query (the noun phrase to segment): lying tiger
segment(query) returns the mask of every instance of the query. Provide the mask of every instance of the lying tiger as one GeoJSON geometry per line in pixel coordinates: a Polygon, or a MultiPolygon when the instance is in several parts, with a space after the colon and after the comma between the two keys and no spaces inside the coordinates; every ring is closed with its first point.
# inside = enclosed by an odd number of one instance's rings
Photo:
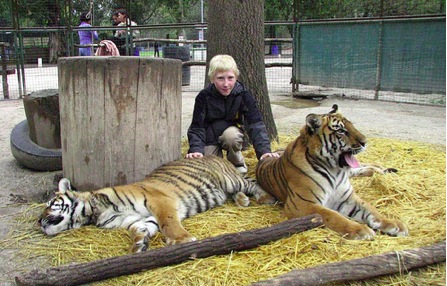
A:
{"type": "Polygon", "coordinates": [[[284,213],[287,218],[294,218],[316,213],[321,215],[326,226],[349,239],[373,239],[375,235],[374,229],[393,236],[408,236],[408,228],[400,221],[385,218],[371,205],[359,198],[355,193],[349,179],[352,176],[370,176],[375,172],[385,173],[392,170],[370,165],[360,165],[354,155],[366,149],[367,139],[353,125],[350,121],[337,111],[338,106],[334,104],[332,112],[323,115],[309,114],[306,119],[306,125],[301,128],[299,137],[288,145],[280,158],[268,158],[258,162],[256,169],[256,177],[260,186],[284,204],[284,213]]]}
{"type": "Polygon", "coordinates": [[[69,179],[64,178],[59,183],[59,190],[54,198],[49,201],[39,221],[42,231],[48,235],[55,235],[63,231],[91,224],[104,228],[126,228],[130,230],[133,245],[130,252],[138,252],[147,250],[150,237],[154,236],[159,229],[166,238],[166,244],[175,244],[197,240],[182,227],[181,220],[221,205],[230,197],[240,206],[248,206],[250,202],[247,196],[254,196],[258,203],[272,204],[276,200],[260,188],[253,179],[242,177],[232,164],[225,160],[215,156],[207,156],[199,159],[185,159],[172,162],[158,168],[142,181],[122,186],[109,187],[91,192],[75,192],[71,190],[69,179]]]}

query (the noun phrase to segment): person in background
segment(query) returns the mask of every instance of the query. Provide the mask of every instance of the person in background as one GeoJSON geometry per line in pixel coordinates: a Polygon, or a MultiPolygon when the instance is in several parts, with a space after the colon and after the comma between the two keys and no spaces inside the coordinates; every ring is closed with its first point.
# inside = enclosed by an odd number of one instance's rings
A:
{"type": "MultiPolygon", "coordinates": [[[[89,47],[80,47],[79,50],[79,55],[82,56],[90,56],[94,53],[92,53],[93,47],[91,46],[93,44],[93,40],[99,40],[98,34],[96,31],[90,30],[80,30],[79,29],[78,34],[80,41],[80,45],[90,45],[89,47]]],[[[79,27],[91,27],[91,13],[89,12],[83,12],[80,17],[80,23],[79,27]]]]}
{"type": "Polygon", "coordinates": [[[155,41],[154,44],[154,57],[160,57],[159,49],[159,45],[157,41],[155,41]]]}
{"type": "Polygon", "coordinates": [[[247,173],[247,166],[242,154],[244,139],[244,132],[242,128],[246,130],[256,152],[257,159],[261,160],[267,157],[279,157],[278,153],[272,153],[268,134],[256,101],[249,90],[245,88],[241,82],[237,81],[239,74],[236,62],[230,55],[217,55],[210,60],[208,74],[211,84],[196,96],[192,121],[187,133],[190,147],[185,158],[199,158],[205,155],[214,155],[223,157],[222,149],[227,152],[227,158],[241,174],[247,173]]]}
{"type": "MultiPolygon", "coordinates": [[[[125,39],[129,34],[130,36],[130,31],[128,28],[124,28],[124,27],[133,26],[137,26],[137,22],[131,21],[127,12],[125,9],[119,9],[113,14],[116,15],[116,21],[118,22],[117,29],[115,32],[114,37],[120,39],[125,39]]],[[[139,37],[140,32],[137,30],[132,30],[133,39],[139,37]]],[[[126,54],[125,49],[125,46],[123,51],[122,47],[123,46],[119,47],[121,56],[126,54]]],[[[139,55],[139,51],[135,48],[134,44],[134,48],[135,52],[134,55],[139,55]]]]}
{"type": "Polygon", "coordinates": [[[121,56],[122,55],[126,55],[126,48],[125,43],[126,45],[126,41],[125,37],[116,37],[115,34],[116,36],[118,30],[117,29],[118,25],[121,23],[118,19],[118,13],[116,10],[112,15],[112,25],[113,25],[115,29],[113,30],[112,31],[112,37],[107,38],[114,43],[118,50],[121,56]]]}
{"type": "MultiPolygon", "coordinates": [[[[116,12],[114,12],[112,16],[112,25],[115,27],[119,24],[118,19],[118,13],[116,12]]],[[[112,35],[114,36],[116,32],[116,30],[112,30],[112,35]]]]}
{"type": "MultiPolygon", "coordinates": [[[[124,37],[126,36],[128,31],[125,29],[119,29],[120,27],[133,26],[137,26],[136,22],[130,20],[127,11],[124,9],[119,9],[115,12],[116,16],[116,20],[118,23],[117,27],[117,31],[115,33],[115,37],[124,37]]],[[[138,37],[139,35],[139,31],[137,30],[132,30],[133,36],[134,37],[138,37]]]]}

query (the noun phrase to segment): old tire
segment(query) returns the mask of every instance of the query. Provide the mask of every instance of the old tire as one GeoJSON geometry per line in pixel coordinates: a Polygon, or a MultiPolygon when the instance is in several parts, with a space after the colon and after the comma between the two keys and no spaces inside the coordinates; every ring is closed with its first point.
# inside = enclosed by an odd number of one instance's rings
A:
{"type": "Polygon", "coordinates": [[[15,126],[11,132],[10,141],[11,150],[12,154],[17,161],[24,166],[31,169],[41,171],[51,171],[62,170],[62,154],[61,149],[49,149],[41,147],[32,141],[29,136],[29,129],[27,121],[26,119],[15,126]]]}

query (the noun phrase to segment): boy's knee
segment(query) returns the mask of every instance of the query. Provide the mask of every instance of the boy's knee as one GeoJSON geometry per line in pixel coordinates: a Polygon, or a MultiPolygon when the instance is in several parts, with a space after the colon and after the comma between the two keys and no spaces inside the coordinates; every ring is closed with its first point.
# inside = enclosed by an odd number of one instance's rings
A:
{"type": "Polygon", "coordinates": [[[219,141],[223,149],[229,151],[237,152],[242,150],[243,138],[243,133],[236,127],[230,126],[232,127],[227,128],[219,138],[219,141]]]}
{"type": "Polygon", "coordinates": [[[225,130],[219,138],[220,143],[223,145],[231,145],[231,146],[235,145],[242,144],[244,135],[243,135],[242,131],[238,128],[233,126],[231,126],[225,130]]]}

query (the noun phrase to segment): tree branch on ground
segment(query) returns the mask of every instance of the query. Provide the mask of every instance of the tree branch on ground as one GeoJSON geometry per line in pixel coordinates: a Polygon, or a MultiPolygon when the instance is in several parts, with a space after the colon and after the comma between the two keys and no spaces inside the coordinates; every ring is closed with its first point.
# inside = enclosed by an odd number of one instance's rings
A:
{"type": "Polygon", "coordinates": [[[413,269],[430,265],[446,261],[446,241],[429,246],[400,251],[390,252],[363,258],[327,264],[299,270],[294,270],[269,280],[262,281],[252,284],[257,286],[264,285],[274,286],[281,285],[321,285],[336,282],[343,282],[368,279],[385,275],[398,274],[406,273],[413,269]]]}
{"type": "Polygon", "coordinates": [[[191,259],[203,258],[215,255],[229,254],[233,251],[240,251],[249,249],[307,230],[321,226],[323,224],[322,219],[319,215],[313,215],[297,219],[291,219],[269,227],[236,233],[222,235],[193,242],[169,246],[144,252],[116,257],[108,258],[96,261],[74,265],[70,265],[55,267],[40,271],[35,270],[15,278],[17,285],[78,285],[120,276],[127,275],[160,267],[181,263],[191,259]]]}

